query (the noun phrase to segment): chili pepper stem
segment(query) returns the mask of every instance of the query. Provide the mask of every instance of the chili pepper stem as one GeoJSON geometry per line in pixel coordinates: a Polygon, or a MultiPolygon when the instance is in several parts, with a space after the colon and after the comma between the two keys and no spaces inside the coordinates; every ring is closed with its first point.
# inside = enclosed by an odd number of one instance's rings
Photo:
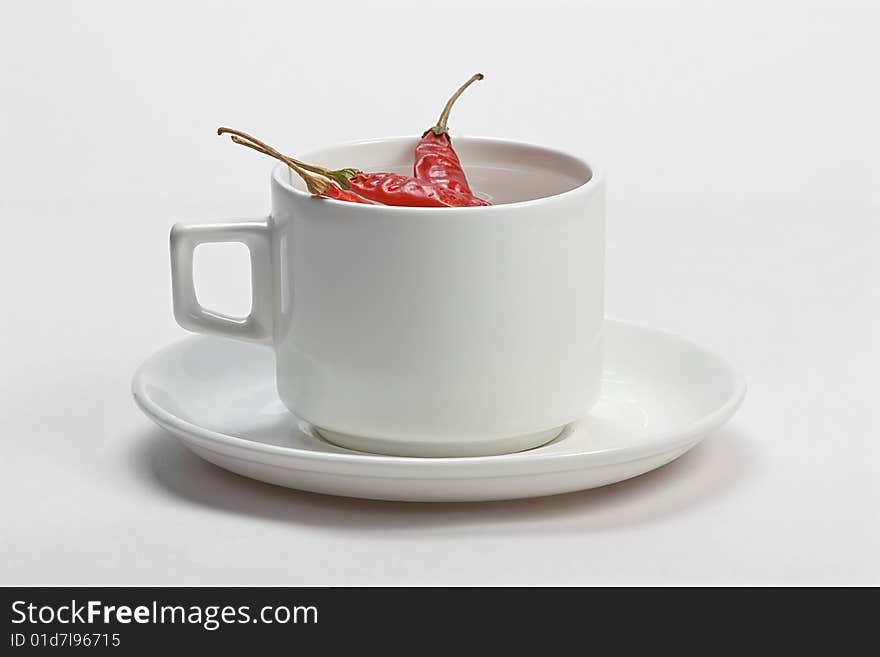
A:
{"type": "MultiPolygon", "coordinates": [[[[302,178],[306,184],[308,190],[311,194],[320,195],[328,190],[330,183],[310,175],[294,162],[282,154],[279,153],[270,147],[265,146],[262,142],[252,143],[233,134],[231,138],[234,143],[247,147],[275,158],[286,164],[292,170],[302,178]]],[[[218,134],[224,134],[231,131],[222,128],[218,130],[218,134]]]]}
{"type": "Polygon", "coordinates": [[[473,82],[484,79],[483,73],[476,73],[455,92],[448,100],[441,113],[437,124],[425,132],[423,136],[429,132],[433,132],[438,136],[448,133],[447,123],[452,107],[456,101],[473,82]]]}
{"type": "Polygon", "coordinates": [[[308,175],[307,171],[323,176],[335,182],[345,189],[350,187],[349,180],[361,172],[356,169],[343,169],[335,171],[301,162],[281,153],[267,144],[247,133],[229,128],[222,127],[217,130],[218,135],[229,134],[234,143],[251,148],[257,151],[270,156],[286,164],[299,175],[305,181],[310,193],[320,195],[328,189],[328,183],[313,176],[308,175]]]}

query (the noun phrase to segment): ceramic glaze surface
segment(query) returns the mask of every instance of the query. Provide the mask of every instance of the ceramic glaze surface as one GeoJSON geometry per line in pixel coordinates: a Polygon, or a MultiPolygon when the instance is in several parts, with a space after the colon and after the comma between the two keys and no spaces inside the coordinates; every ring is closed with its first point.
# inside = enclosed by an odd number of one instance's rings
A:
{"type": "MultiPolygon", "coordinates": [[[[391,454],[414,456],[466,456],[509,452],[542,445],[565,425],[585,415],[598,397],[602,367],[604,263],[604,194],[602,177],[583,161],[561,152],[501,140],[457,138],[455,143],[464,161],[474,164],[474,189],[501,204],[483,208],[411,208],[358,205],[315,198],[293,185],[287,167],[277,166],[272,177],[272,216],[266,221],[176,227],[171,235],[176,317],[185,328],[273,345],[275,350],[278,393],[288,409],[341,444],[391,454]],[[192,249],[202,241],[242,241],[252,250],[253,312],[244,321],[225,317],[199,306],[192,291],[192,249]]],[[[407,138],[369,141],[329,148],[305,156],[330,167],[355,164],[366,170],[398,169],[411,161],[415,140],[407,138]]]]}
{"type": "Polygon", "coordinates": [[[290,414],[276,392],[272,352],[255,345],[203,337],[191,338],[165,348],[142,365],[132,382],[135,400],[148,416],[205,459],[239,474],[279,485],[316,492],[374,499],[417,501],[477,501],[542,496],[602,486],[647,472],[683,454],[733,415],[745,393],[744,381],[722,358],[685,340],[657,331],[610,320],[606,322],[606,355],[601,398],[586,418],[567,426],[559,437],[542,447],[514,454],[459,458],[413,458],[375,455],[343,449],[322,439],[310,424],[290,414]]]}

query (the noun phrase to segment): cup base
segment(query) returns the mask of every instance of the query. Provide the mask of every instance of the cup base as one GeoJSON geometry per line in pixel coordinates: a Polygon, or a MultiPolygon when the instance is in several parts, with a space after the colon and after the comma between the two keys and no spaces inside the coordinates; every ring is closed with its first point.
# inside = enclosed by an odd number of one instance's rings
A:
{"type": "Polygon", "coordinates": [[[458,457],[491,456],[519,452],[541,446],[557,438],[568,425],[563,425],[550,429],[512,437],[479,441],[472,440],[457,442],[429,443],[417,441],[394,440],[365,437],[341,433],[317,427],[313,428],[319,435],[329,442],[338,446],[358,451],[391,456],[418,457],[458,457]]]}

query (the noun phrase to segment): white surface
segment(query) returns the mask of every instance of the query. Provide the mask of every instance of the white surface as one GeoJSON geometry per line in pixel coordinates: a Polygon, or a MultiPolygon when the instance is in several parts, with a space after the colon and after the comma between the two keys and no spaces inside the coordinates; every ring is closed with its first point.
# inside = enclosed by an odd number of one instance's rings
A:
{"type": "MultiPolygon", "coordinates": [[[[254,3],[196,8],[176,4],[16,4],[0,38],[0,153],[2,331],[0,335],[0,482],[0,579],[1,583],[250,583],[255,584],[458,583],[880,583],[878,368],[880,213],[880,95],[876,74],[880,14],[875,4],[747,3],[603,8],[546,2],[537,7],[451,2],[446,14],[467,13],[441,57],[417,55],[425,48],[434,10],[403,5],[379,23],[368,4],[354,5],[327,30],[325,6],[278,3],[273,14],[254,3]],[[600,162],[608,175],[608,313],[681,333],[730,357],[749,378],[749,397],[732,422],[682,459],[649,475],[600,490],[522,502],[434,506],[342,500],[254,483],[204,463],[144,418],[131,401],[128,383],[136,366],[155,349],[184,335],[172,319],[166,234],[172,222],[259,215],[268,209],[265,161],[235,151],[212,133],[221,122],[256,130],[292,150],[370,135],[417,133],[432,123],[449,90],[478,68],[488,75],[456,108],[451,128],[565,147],[600,162]],[[320,63],[306,65],[294,48],[323,54],[320,63]]],[[[218,265],[208,283],[233,306],[240,303],[247,282],[238,269],[218,265]]]]}
{"type": "Polygon", "coordinates": [[[405,458],[351,451],[328,443],[316,428],[289,413],[276,392],[274,355],[264,347],[202,336],[176,342],[147,359],[135,374],[131,388],[136,402],[151,419],[180,438],[186,446],[210,462],[244,476],[300,490],[362,498],[420,502],[456,502],[516,499],[572,492],[610,484],[648,472],[680,456],[726,422],[741,403],[745,390],[744,380],[722,358],[684,340],[652,329],[607,319],[604,330],[605,355],[601,397],[590,414],[544,438],[545,444],[520,453],[470,458],[405,458]]]}
{"type": "MultiPolygon", "coordinates": [[[[185,329],[271,345],[276,355],[278,395],[288,408],[338,445],[371,452],[420,457],[493,455],[539,447],[564,426],[585,415],[598,398],[602,366],[605,219],[604,180],[597,168],[571,155],[513,141],[462,137],[455,140],[458,153],[478,168],[469,183],[498,205],[465,208],[393,207],[318,199],[291,184],[291,171],[284,163],[273,167],[271,220],[176,224],[170,236],[175,319],[185,329]],[[225,316],[198,304],[193,283],[193,250],[200,242],[246,242],[251,252],[252,312],[244,320],[225,316]],[[525,175],[533,179],[531,187],[520,184],[525,175]]],[[[333,168],[354,162],[368,171],[411,170],[417,136],[368,140],[333,146],[305,157],[333,168]]]]}

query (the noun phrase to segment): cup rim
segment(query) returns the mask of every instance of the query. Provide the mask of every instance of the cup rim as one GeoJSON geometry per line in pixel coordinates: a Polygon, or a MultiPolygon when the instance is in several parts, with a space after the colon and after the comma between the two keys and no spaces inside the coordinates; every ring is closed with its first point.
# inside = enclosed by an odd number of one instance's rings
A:
{"type": "MultiPolygon", "coordinates": [[[[570,158],[587,167],[591,173],[590,179],[569,190],[560,193],[529,200],[495,205],[468,207],[424,207],[357,204],[322,197],[318,198],[306,191],[298,189],[285,179],[281,171],[288,168],[286,164],[279,162],[272,168],[271,179],[289,192],[299,197],[346,207],[356,211],[409,212],[417,212],[426,213],[454,211],[459,212],[496,212],[502,209],[528,207],[572,196],[591,192],[604,181],[603,171],[584,158],[564,150],[513,139],[464,135],[454,139],[539,149],[549,154],[570,158]]],[[[417,137],[410,135],[370,138],[336,143],[312,149],[312,151],[328,148],[339,148],[359,146],[376,143],[400,141],[416,141],[417,137]]]]}

